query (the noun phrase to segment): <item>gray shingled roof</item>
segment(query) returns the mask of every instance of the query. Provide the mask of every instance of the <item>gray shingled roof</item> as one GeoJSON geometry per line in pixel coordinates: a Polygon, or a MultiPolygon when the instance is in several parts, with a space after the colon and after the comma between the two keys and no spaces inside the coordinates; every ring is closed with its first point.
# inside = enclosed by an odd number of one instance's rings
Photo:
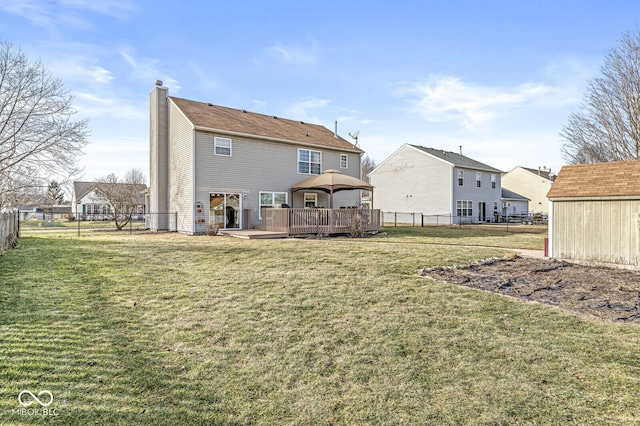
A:
{"type": "Polygon", "coordinates": [[[528,198],[502,187],[501,190],[501,197],[502,199],[521,200],[527,200],[531,201],[528,198]]]}
{"type": "Polygon", "coordinates": [[[80,200],[95,188],[96,182],[73,181],[74,188],[75,200],[80,200]]]}
{"type": "Polygon", "coordinates": [[[525,170],[542,177],[547,180],[554,181],[556,176],[551,174],[550,171],[546,170],[535,169],[523,167],[521,167],[525,170]]]}
{"type": "Polygon", "coordinates": [[[417,145],[409,145],[413,147],[442,160],[451,163],[457,167],[486,171],[498,173],[503,173],[497,169],[480,162],[467,157],[458,153],[433,148],[429,148],[417,145]]]}

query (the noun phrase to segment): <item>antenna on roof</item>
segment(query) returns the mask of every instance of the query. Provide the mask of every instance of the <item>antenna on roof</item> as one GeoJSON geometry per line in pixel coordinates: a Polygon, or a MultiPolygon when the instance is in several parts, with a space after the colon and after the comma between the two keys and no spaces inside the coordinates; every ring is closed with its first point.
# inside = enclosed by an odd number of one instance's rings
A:
{"type": "Polygon", "coordinates": [[[349,132],[349,136],[355,140],[355,144],[353,144],[357,147],[359,147],[358,139],[359,131],[360,130],[356,131],[355,131],[353,135],[350,133],[349,132]]]}

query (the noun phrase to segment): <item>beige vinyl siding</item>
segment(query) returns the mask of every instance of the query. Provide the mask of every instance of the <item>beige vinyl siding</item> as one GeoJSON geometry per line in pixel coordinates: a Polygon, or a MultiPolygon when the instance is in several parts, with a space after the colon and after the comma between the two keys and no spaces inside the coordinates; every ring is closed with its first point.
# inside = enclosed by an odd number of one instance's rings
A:
{"type": "Polygon", "coordinates": [[[640,200],[634,199],[604,199],[600,200],[573,200],[553,201],[553,224],[552,228],[553,256],[557,258],[589,262],[611,263],[636,267],[640,266],[640,200]]]}
{"type": "MultiPolygon", "coordinates": [[[[150,97],[150,109],[151,113],[150,122],[150,184],[151,188],[150,195],[150,213],[168,213],[168,195],[166,190],[168,183],[168,150],[167,103],[166,99],[168,93],[166,88],[155,87],[152,91],[150,97]]],[[[151,229],[158,230],[164,230],[168,229],[169,223],[168,218],[164,215],[151,215],[151,229]]]]}
{"type": "Polygon", "coordinates": [[[194,221],[193,178],[193,137],[194,131],[191,124],[174,104],[169,102],[170,114],[169,156],[170,160],[169,185],[169,212],[177,212],[176,218],[170,221],[172,227],[177,226],[177,231],[187,233],[193,233],[194,221]]]}
{"type": "MultiPolygon", "coordinates": [[[[371,183],[374,187],[373,200],[373,207],[385,211],[408,212],[421,212],[426,215],[447,215],[451,213],[451,205],[456,202],[452,198],[452,165],[418,151],[410,146],[403,146],[370,174],[371,183]]],[[[475,180],[475,176],[468,176],[475,180]]]]}
{"type": "MultiPolygon", "coordinates": [[[[291,186],[311,176],[298,173],[298,147],[322,151],[322,170],[335,169],[354,177],[360,177],[359,165],[360,161],[359,154],[349,153],[349,169],[339,169],[341,151],[322,148],[314,148],[299,146],[292,144],[253,139],[197,130],[195,134],[195,201],[201,201],[205,204],[206,220],[208,220],[209,193],[241,193],[242,209],[251,209],[251,225],[243,223],[242,227],[259,226],[259,191],[286,192],[290,195],[288,202],[292,207],[302,207],[302,191],[295,193],[292,200],[290,190],[291,186]],[[228,157],[214,155],[214,140],[215,136],[232,138],[232,155],[228,157]]],[[[334,195],[334,207],[356,205],[360,200],[358,191],[344,191],[334,195]]],[[[320,193],[318,199],[319,204],[328,206],[328,198],[325,193],[320,193]]]]}
{"type": "Polygon", "coordinates": [[[551,181],[543,177],[530,172],[520,167],[517,167],[502,176],[502,186],[518,194],[530,199],[529,206],[529,210],[534,212],[547,213],[549,202],[547,195],[552,185],[551,181]]]}

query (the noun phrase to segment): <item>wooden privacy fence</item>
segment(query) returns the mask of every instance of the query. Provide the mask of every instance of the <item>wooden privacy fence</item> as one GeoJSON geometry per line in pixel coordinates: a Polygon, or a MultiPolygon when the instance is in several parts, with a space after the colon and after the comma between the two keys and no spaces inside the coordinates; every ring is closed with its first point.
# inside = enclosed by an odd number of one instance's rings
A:
{"type": "Polygon", "coordinates": [[[285,232],[291,235],[302,234],[327,234],[350,233],[357,227],[366,232],[378,231],[380,227],[380,210],[376,209],[327,209],[285,208],[262,208],[262,231],[285,232]]]}
{"type": "Polygon", "coordinates": [[[18,237],[19,223],[18,210],[14,209],[4,209],[0,211],[0,255],[14,246],[18,237]]]}

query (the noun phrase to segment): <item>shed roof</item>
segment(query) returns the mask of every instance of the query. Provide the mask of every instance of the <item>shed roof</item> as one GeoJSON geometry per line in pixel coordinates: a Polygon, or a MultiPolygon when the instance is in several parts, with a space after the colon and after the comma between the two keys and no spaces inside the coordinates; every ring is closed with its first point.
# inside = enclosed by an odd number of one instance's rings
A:
{"type": "Polygon", "coordinates": [[[500,173],[502,172],[497,169],[458,153],[433,148],[429,148],[417,145],[409,145],[415,148],[442,160],[452,164],[457,167],[460,167],[485,171],[500,173]]]}
{"type": "Polygon", "coordinates": [[[276,139],[284,141],[316,145],[361,153],[361,149],[339,136],[335,138],[333,132],[324,126],[272,116],[265,115],[227,107],[173,97],[168,97],[179,108],[194,126],[198,127],[257,136],[264,138],[276,139]]]}
{"type": "Polygon", "coordinates": [[[640,160],[611,162],[588,164],[572,165],[562,167],[551,188],[547,195],[548,198],[576,197],[607,197],[640,195],[640,160]]]}

